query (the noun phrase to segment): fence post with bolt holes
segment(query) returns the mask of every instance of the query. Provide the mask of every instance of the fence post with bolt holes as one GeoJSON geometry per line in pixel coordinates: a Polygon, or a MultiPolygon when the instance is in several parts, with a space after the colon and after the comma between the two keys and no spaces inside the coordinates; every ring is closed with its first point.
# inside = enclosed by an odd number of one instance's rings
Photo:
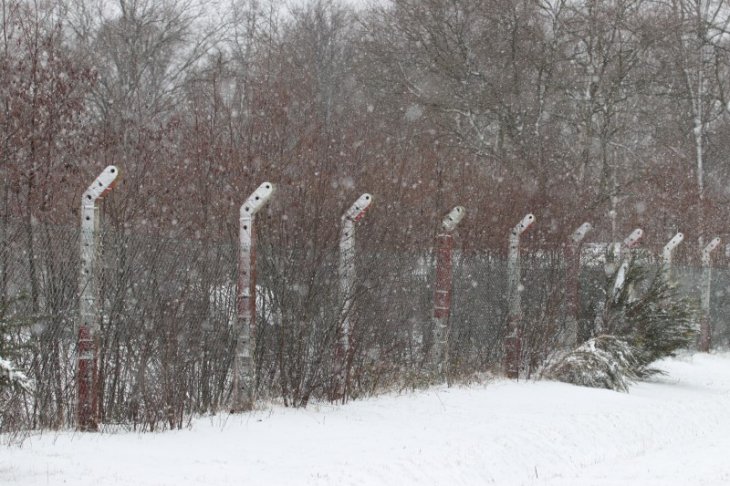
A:
{"type": "Polygon", "coordinates": [[[618,259],[621,263],[616,275],[613,287],[613,300],[616,301],[624,287],[631,258],[631,250],[637,247],[644,234],[643,229],[635,229],[623,242],[622,247],[619,247],[618,255],[618,259]],[[624,248],[630,251],[623,251],[624,248]]]}
{"type": "Polygon", "coordinates": [[[684,234],[680,232],[670,239],[670,241],[663,247],[662,254],[662,270],[666,273],[667,279],[671,280],[672,264],[673,254],[678,245],[684,240],[684,234]]]}
{"type": "Polygon", "coordinates": [[[699,349],[703,352],[709,352],[711,344],[711,330],[710,313],[712,266],[711,265],[711,253],[719,246],[721,239],[716,236],[702,251],[702,263],[701,304],[701,315],[700,330],[699,349]]]}
{"type": "Polygon", "coordinates": [[[570,239],[567,249],[566,282],[567,302],[567,317],[566,315],[568,341],[567,345],[572,348],[578,343],[578,324],[580,308],[579,282],[581,267],[581,248],[586,235],[592,228],[591,223],[585,222],[575,230],[570,239]]]}
{"type": "Polygon", "coordinates": [[[79,314],[80,320],[77,331],[77,428],[83,431],[96,430],[98,426],[97,408],[97,372],[98,334],[100,327],[100,313],[98,305],[99,256],[99,209],[97,204],[114,186],[119,173],[115,166],[107,166],[82,195],[81,216],[80,251],[81,269],[79,287],[79,314]]]}
{"type": "Polygon", "coordinates": [[[346,385],[347,362],[350,351],[351,328],[350,315],[353,304],[353,295],[356,278],[355,255],[355,224],[360,221],[371,204],[373,199],[369,193],[363,193],[341,217],[340,253],[339,268],[340,290],[341,307],[342,311],[340,337],[337,352],[341,360],[343,375],[343,385],[346,385]]]}
{"type": "Polygon", "coordinates": [[[256,213],[268,202],[274,191],[274,185],[269,182],[264,182],[253,192],[240,208],[239,223],[238,272],[236,301],[237,316],[236,323],[236,343],[233,363],[232,404],[232,412],[252,410],[255,399],[255,374],[253,362],[256,336],[255,321],[256,300],[255,293],[256,278],[255,271],[255,233],[253,227],[256,213]]]}
{"type": "Polygon", "coordinates": [[[447,361],[448,345],[448,321],[450,313],[453,272],[452,270],[453,232],[465,215],[465,209],[461,206],[457,206],[448,214],[444,217],[441,227],[443,231],[437,236],[436,263],[436,271],[434,291],[433,330],[434,365],[437,372],[441,374],[447,361]]]}
{"type": "Polygon", "coordinates": [[[520,236],[535,222],[534,214],[527,214],[512,230],[509,237],[508,268],[508,334],[504,342],[504,368],[507,377],[513,379],[519,378],[519,373],[522,343],[521,321],[522,317],[521,302],[521,276],[519,246],[520,236]]]}

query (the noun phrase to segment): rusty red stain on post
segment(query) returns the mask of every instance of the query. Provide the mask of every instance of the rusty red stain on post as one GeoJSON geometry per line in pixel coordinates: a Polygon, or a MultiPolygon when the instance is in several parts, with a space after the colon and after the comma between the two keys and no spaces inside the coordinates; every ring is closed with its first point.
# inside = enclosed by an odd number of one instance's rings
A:
{"type": "Polygon", "coordinates": [[[238,273],[237,296],[236,305],[237,303],[237,315],[240,319],[242,316],[245,320],[250,315],[249,311],[250,307],[250,295],[243,289],[250,288],[252,279],[252,263],[251,258],[247,258],[248,255],[244,255],[239,250],[238,259],[238,273]]]}
{"type": "Polygon", "coordinates": [[[238,259],[238,274],[237,297],[237,317],[245,319],[250,315],[250,295],[246,293],[244,289],[251,287],[251,273],[252,271],[251,260],[246,258],[239,254],[238,259]]]}
{"type": "Polygon", "coordinates": [[[82,195],[81,200],[80,255],[79,304],[79,318],[77,352],[77,423],[80,430],[96,430],[98,426],[98,407],[101,391],[98,387],[97,372],[98,334],[100,326],[100,318],[98,288],[98,272],[100,267],[98,238],[99,222],[97,203],[115,186],[119,172],[116,166],[110,165],[101,173],[82,195]]]}
{"type": "Polygon", "coordinates": [[[434,317],[438,319],[447,319],[450,314],[452,282],[452,261],[453,237],[449,234],[441,234],[437,236],[437,243],[438,247],[437,252],[435,289],[434,296],[434,317]]]}
{"type": "Polygon", "coordinates": [[[251,352],[252,360],[255,352],[256,334],[256,279],[257,275],[256,268],[256,234],[252,227],[251,238],[250,263],[250,277],[249,285],[250,287],[248,305],[248,310],[250,318],[250,332],[251,352]]]}
{"type": "Polygon", "coordinates": [[[95,430],[97,426],[96,408],[96,348],[90,328],[87,326],[83,325],[79,327],[78,338],[78,369],[77,380],[78,392],[77,421],[81,430],[95,430]]]}
{"type": "Polygon", "coordinates": [[[530,212],[511,230],[508,242],[509,246],[507,268],[508,292],[508,333],[504,340],[504,358],[503,369],[509,378],[518,378],[520,363],[522,343],[522,334],[521,323],[522,319],[521,300],[522,289],[521,285],[520,256],[520,235],[530,227],[535,221],[534,215],[530,212]]]}

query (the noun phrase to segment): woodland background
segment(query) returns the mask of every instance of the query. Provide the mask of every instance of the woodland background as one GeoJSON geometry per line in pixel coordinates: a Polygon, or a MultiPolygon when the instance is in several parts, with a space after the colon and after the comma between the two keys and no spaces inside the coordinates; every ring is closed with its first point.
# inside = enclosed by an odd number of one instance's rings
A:
{"type": "Polygon", "coordinates": [[[716,236],[729,240],[730,168],[729,164],[730,8],[724,1],[676,0],[565,1],[561,0],[406,0],[356,7],[325,0],[287,6],[262,1],[194,2],[186,0],[48,1],[0,0],[0,306],[5,336],[0,353],[10,357],[36,381],[32,398],[13,397],[2,423],[58,428],[73,422],[73,333],[78,305],[78,221],[81,194],[107,164],[119,166],[122,180],[103,202],[104,255],[100,404],[103,423],[180,427],[189,413],[220,410],[230,390],[231,320],[239,205],[264,180],[275,183],[278,191],[257,219],[261,305],[257,359],[259,393],[297,406],[331,394],[330,372],[339,321],[336,272],[339,217],[362,192],[373,193],[374,204],[358,227],[360,291],[354,317],[357,348],[352,389],[353,397],[392,383],[420,383],[429,342],[431,251],[442,215],[459,203],[468,212],[459,229],[451,346],[452,373],[468,375],[498,364],[505,325],[505,257],[509,230],[529,211],[538,222],[526,235],[526,321],[533,323],[534,362],[548,355],[564,320],[562,247],[579,223],[592,221],[591,242],[621,241],[636,226],[645,230],[645,249],[654,254],[679,230],[688,235],[675,260],[690,269],[698,267],[701,244],[716,236]]]}

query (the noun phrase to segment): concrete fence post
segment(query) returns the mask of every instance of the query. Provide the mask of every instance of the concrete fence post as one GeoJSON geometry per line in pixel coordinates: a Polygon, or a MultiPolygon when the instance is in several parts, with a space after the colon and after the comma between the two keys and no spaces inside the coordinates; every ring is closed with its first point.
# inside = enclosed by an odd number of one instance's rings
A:
{"type": "Polygon", "coordinates": [[[617,272],[613,287],[613,298],[616,302],[624,287],[631,258],[631,254],[630,250],[636,247],[644,234],[643,229],[637,228],[624,240],[622,246],[617,247],[617,261],[621,262],[617,272]],[[630,251],[624,251],[624,249],[628,250],[630,251]]]}
{"type": "Polygon", "coordinates": [[[663,248],[662,253],[662,269],[666,274],[667,278],[671,280],[672,264],[673,254],[678,245],[684,240],[684,234],[680,232],[675,235],[663,248]]]}
{"type": "Polygon", "coordinates": [[[509,246],[507,267],[508,277],[508,334],[504,341],[504,369],[507,377],[513,379],[519,378],[522,344],[522,335],[521,322],[522,318],[521,299],[522,286],[521,281],[520,255],[519,251],[520,236],[535,222],[534,214],[527,214],[512,230],[509,237],[509,246]]]}
{"type": "Polygon", "coordinates": [[[442,220],[442,232],[436,236],[436,269],[433,305],[433,363],[438,374],[443,372],[448,359],[448,323],[451,307],[452,280],[453,276],[452,264],[453,242],[453,232],[466,213],[463,206],[457,206],[442,220]]]}
{"type": "Polygon", "coordinates": [[[82,195],[81,212],[80,253],[79,312],[80,320],[77,331],[77,429],[85,431],[98,429],[97,376],[98,344],[101,314],[98,303],[98,285],[100,265],[99,244],[99,233],[100,221],[97,203],[113,188],[119,173],[115,166],[107,166],[82,195]]]}
{"type": "Polygon", "coordinates": [[[721,239],[716,236],[702,251],[702,266],[701,297],[701,313],[700,330],[699,349],[703,352],[709,352],[711,345],[711,326],[710,313],[711,291],[712,265],[711,267],[711,253],[719,246],[721,239]]]}
{"type": "Polygon", "coordinates": [[[580,286],[579,281],[581,269],[581,248],[586,235],[592,228],[591,223],[585,222],[574,231],[567,246],[566,257],[566,286],[567,308],[566,316],[567,328],[567,345],[572,348],[576,346],[578,341],[578,325],[580,309],[580,286]]]}
{"type": "Polygon", "coordinates": [[[254,356],[256,333],[255,325],[256,321],[255,310],[256,312],[255,239],[254,224],[255,214],[268,202],[274,191],[274,185],[269,182],[264,182],[253,192],[240,208],[239,217],[238,276],[237,282],[236,303],[237,316],[236,323],[236,341],[233,365],[232,388],[232,412],[238,412],[252,409],[255,399],[255,373],[253,360],[254,356]]]}
{"type": "Polygon", "coordinates": [[[363,193],[341,217],[340,250],[339,269],[341,312],[341,322],[340,333],[336,353],[340,366],[340,380],[343,387],[342,392],[344,398],[346,394],[348,369],[351,350],[351,313],[354,301],[354,292],[356,280],[356,269],[355,260],[356,256],[355,235],[355,224],[361,220],[372,203],[373,197],[367,193],[363,193]]]}

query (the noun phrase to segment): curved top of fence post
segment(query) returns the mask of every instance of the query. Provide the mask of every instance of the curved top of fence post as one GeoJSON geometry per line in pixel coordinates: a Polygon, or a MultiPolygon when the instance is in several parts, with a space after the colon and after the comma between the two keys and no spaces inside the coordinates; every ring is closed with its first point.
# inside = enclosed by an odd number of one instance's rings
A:
{"type": "Polygon", "coordinates": [[[82,204],[87,205],[93,205],[98,199],[102,198],[112,189],[119,174],[118,168],[113,165],[109,165],[104,170],[87,189],[82,196],[82,204]]]}

